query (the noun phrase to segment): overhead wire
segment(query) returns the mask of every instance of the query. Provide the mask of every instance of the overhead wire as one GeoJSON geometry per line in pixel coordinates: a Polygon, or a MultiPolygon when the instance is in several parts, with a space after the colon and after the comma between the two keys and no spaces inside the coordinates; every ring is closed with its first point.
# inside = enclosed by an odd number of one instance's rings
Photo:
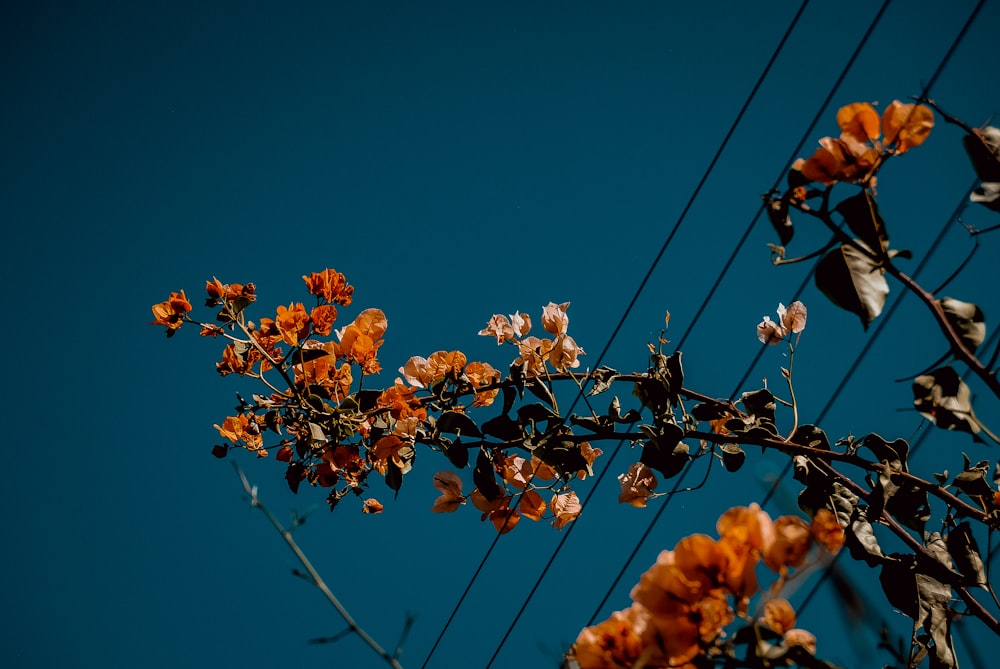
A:
{"type": "MultiPolygon", "coordinates": [[[[753,90],[726,136],[723,142],[691,197],[660,250],[653,263],[619,321],[608,342],[598,357],[597,367],[604,357],[645,287],[649,279],[673,238],[673,237],[715,165],[738,124],[742,116],[791,32],[809,0],[806,0],[800,8],[798,13],[789,28],[753,90]]],[[[565,541],[570,531],[564,534],[555,551],[543,570],[541,575],[514,619],[493,655],[487,667],[491,666],[531,599],[565,541]]],[[[811,126],[816,124],[823,110],[829,103],[846,74],[847,70],[856,58],[862,47],[891,1],[886,0],[858,48],[852,56],[847,67],[842,72],[840,78],[821,108],[811,126]]],[[[426,666],[455,615],[476,578],[481,571],[498,539],[499,535],[494,540],[487,554],[480,564],[434,645],[422,666],[426,666]]],[[[718,288],[723,277],[730,267],[741,246],[745,243],[750,231],[763,211],[763,206],[757,214],[738,243],[737,247],[727,262],[723,271],[710,291],[709,299],[718,288]]],[[[931,85],[936,78],[964,35],[972,20],[982,6],[984,0],[981,0],[958,38],[949,51],[941,65],[925,89],[925,97],[931,85]]],[[[688,327],[677,346],[678,350],[691,331],[703,311],[708,299],[702,301],[702,306],[688,327]]],[[[607,468],[601,473],[584,502],[584,506],[599,483],[607,468]]],[[[795,152],[797,156],[812,130],[812,126],[804,136],[795,152]]],[[[661,506],[657,515],[653,520],[654,524],[671,498],[670,496],[661,506]]],[[[687,468],[675,484],[672,494],[676,491],[687,472],[687,468]]],[[[652,527],[652,522],[639,544],[645,539],[652,527]]],[[[751,370],[759,359],[759,354],[751,365],[751,370]]],[[[774,187],[781,183],[780,175],[774,187]]],[[[739,385],[740,387],[745,382],[746,375],[739,385]]],[[[620,442],[615,452],[620,448],[623,442],[620,442]]],[[[609,462],[614,459],[614,453],[609,459],[609,462]]],[[[899,303],[897,299],[893,306],[899,303]]]]}
{"type": "MultiPolygon", "coordinates": [[[[778,187],[794,160],[800,155],[805,144],[812,136],[820,120],[865,46],[891,4],[891,0],[885,0],[872,20],[845,64],[836,80],[786,162],[774,184],[772,191],[778,187]]],[[[764,209],[763,204],[758,210],[730,255],[705,298],[700,301],[700,306],[692,320],[688,324],[674,350],[679,350],[704,312],[706,306],[714,295],[744,245],[764,209]]],[[[613,591],[618,586],[626,571],[656,524],[665,511],[673,497],[673,490],[670,495],[661,503],[646,529],[588,621],[588,626],[594,622],[613,591]]],[[[745,381],[748,375],[746,374],[729,397],[734,397],[745,381]]],[[[751,371],[756,364],[762,351],[758,351],[758,355],[750,366],[751,371]]]]}
{"type": "MultiPolygon", "coordinates": [[[[737,115],[712,159],[643,278],[594,364],[595,368],[599,367],[604,358],[648,283],[651,277],[720,157],[766,77],[808,5],[810,0],[803,1],[772,54],[767,64],[737,115]]],[[[497,534],[459,599],[423,663],[421,669],[426,667],[476,579],[497,544],[500,534],[497,534]]],[[[572,525],[564,534],[538,580],[490,660],[487,669],[493,663],[554,559],[572,529],[572,525]]],[[[590,493],[597,488],[623,442],[619,442],[613,453],[608,459],[608,465],[600,473],[591,487],[590,493]]],[[[583,394],[582,387],[569,411],[571,411],[583,394]]],[[[592,495],[588,494],[582,503],[584,507],[592,495]]]]}
{"type": "MultiPolygon", "coordinates": [[[[887,0],[871,25],[813,120],[775,184],[774,189],[778,186],[792,161],[798,155],[828,104],[832,99],[854,61],[859,54],[888,5],[887,0]]],[[[588,626],[594,623],[612,593],[618,586],[625,573],[666,508],[672,496],[662,503],[587,623],[588,626]]],[[[876,331],[866,344],[861,354],[839,385],[816,422],[820,422],[871,347],[885,323],[889,322],[890,317],[905,294],[904,292],[891,306],[888,314],[880,321],[876,331]]],[[[714,294],[757,220],[763,210],[762,206],[730,257],[706,298],[702,302],[694,320],[685,331],[677,346],[678,351],[693,328],[694,324],[704,311],[704,307],[714,294]]],[[[922,93],[925,98],[963,39],[985,1],[980,0],[946,53],[922,93]]],[[[968,200],[968,191],[963,197],[962,203],[956,209],[931,246],[932,251],[940,242],[954,221],[958,219],[968,200]]],[[[754,359],[730,396],[734,397],[744,385],[761,357],[765,347],[761,347],[754,359]]],[[[790,467],[790,460],[769,491],[761,505],[765,505],[790,467]]],[[[796,292],[794,300],[802,293],[813,275],[812,270],[796,292]]],[[[918,276],[931,254],[927,254],[914,273],[914,277],[918,276]]],[[[978,180],[970,189],[978,185],[978,180]]]]}
{"type": "MultiPolygon", "coordinates": [[[[798,618],[802,617],[822,586],[827,582],[837,568],[838,560],[843,553],[841,549],[824,568],[822,574],[814,580],[805,596],[796,608],[798,618]]],[[[926,419],[922,419],[915,439],[909,440],[912,444],[909,451],[909,458],[913,457],[919,450],[931,433],[930,429],[923,429],[930,422],[926,419]]],[[[1000,341],[1000,329],[995,329],[984,343],[984,349],[1000,341]]],[[[964,381],[971,375],[971,369],[966,369],[961,376],[964,381]]],[[[993,556],[988,553],[987,563],[993,556]]],[[[881,620],[882,625],[886,624],[886,620],[881,620]]]]}

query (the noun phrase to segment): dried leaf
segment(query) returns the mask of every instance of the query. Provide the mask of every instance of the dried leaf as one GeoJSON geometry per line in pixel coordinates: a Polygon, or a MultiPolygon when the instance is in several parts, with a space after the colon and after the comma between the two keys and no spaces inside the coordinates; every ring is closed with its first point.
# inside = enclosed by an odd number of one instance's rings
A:
{"type": "Polygon", "coordinates": [[[980,431],[980,426],[974,414],[970,399],[971,391],[954,370],[949,366],[934,370],[928,374],[916,377],[912,385],[915,409],[928,420],[939,428],[970,433],[978,440],[976,436],[980,431]]]}

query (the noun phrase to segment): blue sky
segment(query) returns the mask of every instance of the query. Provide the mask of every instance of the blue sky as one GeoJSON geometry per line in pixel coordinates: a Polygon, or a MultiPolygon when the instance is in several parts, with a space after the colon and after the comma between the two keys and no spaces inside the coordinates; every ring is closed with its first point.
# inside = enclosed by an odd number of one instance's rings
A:
{"type": "MultiPolygon", "coordinates": [[[[381,357],[386,384],[408,357],[454,348],[503,368],[510,353],[475,335],[493,313],[529,312],[537,319],[546,302],[570,301],[570,332],[595,361],[800,4],[772,0],[758,3],[489,3],[33,2],[0,5],[0,217],[8,320],[3,405],[9,432],[0,495],[6,526],[0,630],[0,664],[12,667],[254,667],[376,666],[354,637],[329,646],[305,643],[343,628],[319,593],[289,573],[295,562],[263,517],[249,509],[229,464],[210,456],[215,424],[231,413],[238,384],[213,372],[220,348],[188,331],[169,341],[148,324],[151,304],[182,288],[198,297],[207,278],[257,283],[259,316],[306,295],[300,276],[331,266],[345,273],[357,289],[353,308],[382,307],[390,323],[381,357]]],[[[680,337],[881,4],[859,1],[810,4],[603,361],[621,371],[644,369],[646,347],[671,311],[671,337],[680,337]]],[[[401,660],[409,668],[421,663],[495,534],[470,507],[451,515],[431,515],[433,473],[449,465],[439,454],[421,453],[396,502],[384,491],[385,513],[373,518],[346,504],[329,514],[317,489],[290,495],[274,462],[239,458],[264,500],[280,516],[317,509],[295,536],[360,623],[384,645],[393,646],[407,610],[418,616],[401,660]]],[[[618,506],[615,478],[637,455],[622,452],[610,470],[494,666],[551,667],[593,611],[655,511],[618,506]]],[[[688,386],[722,398],[732,393],[759,348],[753,327],[799,286],[808,267],[769,265],[770,226],[760,220],[683,347],[688,386]]],[[[975,3],[896,2],[888,9],[809,141],[834,133],[837,105],[916,96],[954,40],[975,3]]],[[[906,384],[891,383],[933,361],[944,349],[928,315],[910,297],[825,416],[826,432],[910,437],[919,425],[906,384]]],[[[523,523],[500,543],[428,666],[484,666],[560,537],[549,525],[523,523]]],[[[939,123],[927,144],[890,165],[880,174],[879,199],[894,243],[922,259],[973,179],[956,129],[939,123]]],[[[750,452],[749,465],[733,476],[716,471],[705,489],[676,497],[604,611],[626,607],[628,589],[659,552],[690,532],[711,531],[721,510],[760,499],[782,460],[750,452]]],[[[834,309],[810,283],[802,297],[811,313],[795,362],[803,418],[815,419],[869,338],[852,315],[834,309]]],[[[931,93],[945,109],[975,126],[1000,112],[996,37],[1000,6],[988,1],[931,93]]],[[[874,643],[863,630],[845,631],[831,597],[823,596],[800,621],[819,635],[821,656],[855,667],[875,661],[855,654],[874,643]]],[[[991,234],[948,294],[1000,314],[991,234]]],[[[926,475],[992,454],[963,435],[933,434],[912,467],[926,475]]],[[[963,227],[953,224],[926,270],[928,288],[946,278],[973,246],[963,227]]],[[[781,350],[768,349],[742,391],[780,377],[781,350]]],[[[997,223],[996,213],[970,207],[962,221],[980,229],[997,223]]],[[[805,252],[824,237],[803,222],[792,248],[805,252]]],[[[851,569],[859,588],[878,593],[874,572],[851,569]]],[[[998,404],[983,397],[976,411],[989,424],[998,404]]],[[[893,630],[906,634],[907,620],[885,611],[893,630]]],[[[980,651],[1000,651],[997,640],[979,635],[980,651]]]]}

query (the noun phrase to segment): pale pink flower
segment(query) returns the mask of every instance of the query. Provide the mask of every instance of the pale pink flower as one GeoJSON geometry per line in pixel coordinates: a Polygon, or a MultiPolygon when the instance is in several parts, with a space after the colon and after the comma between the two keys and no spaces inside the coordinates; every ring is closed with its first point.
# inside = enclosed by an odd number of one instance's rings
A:
{"type": "Polygon", "coordinates": [[[584,350],[578,346],[573,338],[565,334],[561,334],[556,337],[549,355],[549,361],[553,368],[558,371],[564,371],[569,368],[576,368],[580,366],[579,355],[585,354],[584,350]]]}
{"type": "Polygon", "coordinates": [[[803,331],[806,325],[807,309],[801,301],[795,301],[787,308],[780,302],[777,311],[780,322],[771,321],[768,316],[764,316],[762,321],[757,327],[758,338],[763,344],[776,345],[786,336],[790,333],[799,333],[803,331]]]}
{"type": "Polygon", "coordinates": [[[543,328],[548,332],[554,335],[566,334],[568,327],[568,317],[566,311],[571,303],[567,302],[557,305],[551,301],[547,306],[543,308],[542,321],[543,328]]]}
{"type": "Polygon", "coordinates": [[[514,328],[506,316],[499,314],[494,314],[488,322],[487,326],[477,333],[482,336],[492,336],[496,337],[498,346],[502,344],[506,341],[514,338],[514,328]]]}

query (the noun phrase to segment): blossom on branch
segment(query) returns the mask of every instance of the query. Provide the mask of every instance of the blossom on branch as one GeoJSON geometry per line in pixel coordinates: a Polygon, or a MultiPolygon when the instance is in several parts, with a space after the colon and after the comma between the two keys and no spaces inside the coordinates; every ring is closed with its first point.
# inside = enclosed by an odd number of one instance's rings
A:
{"type": "Polygon", "coordinates": [[[777,345],[790,333],[800,334],[804,329],[806,324],[807,310],[804,304],[798,300],[787,307],[780,303],[777,309],[778,322],[771,321],[769,317],[765,315],[762,322],[757,327],[757,335],[762,344],[777,345]]]}

